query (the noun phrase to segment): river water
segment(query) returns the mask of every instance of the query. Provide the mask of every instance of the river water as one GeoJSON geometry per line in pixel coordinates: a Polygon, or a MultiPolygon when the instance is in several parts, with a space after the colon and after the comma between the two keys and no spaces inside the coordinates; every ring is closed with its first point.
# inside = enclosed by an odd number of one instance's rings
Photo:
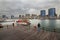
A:
{"type": "Polygon", "coordinates": [[[38,25],[36,24],[40,23],[42,27],[49,27],[56,28],[60,28],[60,20],[40,20],[35,19],[31,20],[31,25],[38,25]]]}
{"type": "MultiPolygon", "coordinates": [[[[39,23],[41,24],[41,28],[45,27],[43,28],[46,30],[53,31],[53,29],[57,29],[55,30],[60,32],[60,20],[44,20],[32,19],[33,20],[30,19],[31,26],[37,26],[38,22],[39,23]]],[[[2,24],[9,24],[9,25],[13,23],[11,22],[5,22],[2,24]]],[[[0,23],[1,23],[1,22],[0,21],[0,23]]]]}
{"type": "Polygon", "coordinates": [[[35,19],[31,20],[31,22],[32,24],[30,25],[36,25],[36,27],[39,22],[41,26],[41,28],[43,28],[48,31],[54,31],[55,28],[57,32],[60,32],[60,20],[40,20],[35,19]]]}

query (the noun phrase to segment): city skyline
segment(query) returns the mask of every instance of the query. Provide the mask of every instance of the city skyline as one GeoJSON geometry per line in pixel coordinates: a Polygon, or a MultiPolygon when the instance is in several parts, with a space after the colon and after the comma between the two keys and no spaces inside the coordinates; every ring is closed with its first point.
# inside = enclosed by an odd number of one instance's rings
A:
{"type": "MultiPolygon", "coordinates": [[[[49,8],[48,11],[48,14],[47,13],[46,11],[48,10],[46,10],[42,9],[44,10],[40,10],[40,14],[38,15],[44,16],[47,14],[48,15],[52,15],[57,15],[56,10],[56,8],[49,8]]],[[[28,13],[26,14],[20,14],[17,16],[21,15],[19,16],[24,15],[28,15],[26,16],[31,15],[33,15],[28,13]]],[[[7,14],[6,16],[8,16],[7,14]]],[[[12,16],[11,14],[10,16],[12,16]]],[[[13,16],[15,16],[14,14],[13,16]]],[[[35,13],[35,15],[36,15],[36,14],[35,13]]]]}
{"type": "Polygon", "coordinates": [[[46,10],[46,16],[48,13],[47,9],[48,10],[50,8],[56,8],[56,12],[58,16],[60,13],[59,9],[60,10],[59,6],[60,8],[59,4],[60,6],[60,0],[7,0],[3,1],[5,0],[0,0],[0,15],[6,14],[7,15],[14,15],[14,13],[16,17],[17,16],[20,14],[40,14],[40,10],[43,10],[41,9],[46,10]]]}

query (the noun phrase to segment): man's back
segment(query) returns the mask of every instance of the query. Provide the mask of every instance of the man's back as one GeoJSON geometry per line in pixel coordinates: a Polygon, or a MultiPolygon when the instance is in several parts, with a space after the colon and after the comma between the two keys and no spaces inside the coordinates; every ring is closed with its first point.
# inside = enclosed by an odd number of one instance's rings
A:
{"type": "Polygon", "coordinates": [[[40,27],[40,23],[38,23],[38,29],[40,27]]]}

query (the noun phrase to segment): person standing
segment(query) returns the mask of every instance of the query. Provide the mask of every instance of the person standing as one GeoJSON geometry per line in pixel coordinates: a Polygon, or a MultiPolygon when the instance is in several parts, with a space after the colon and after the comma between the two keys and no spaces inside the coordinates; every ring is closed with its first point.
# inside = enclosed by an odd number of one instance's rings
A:
{"type": "Polygon", "coordinates": [[[38,32],[40,32],[40,28],[41,26],[39,22],[37,26],[38,26],[38,32]]]}
{"type": "Polygon", "coordinates": [[[13,26],[14,28],[14,23],[12,24],[13,26]]]}

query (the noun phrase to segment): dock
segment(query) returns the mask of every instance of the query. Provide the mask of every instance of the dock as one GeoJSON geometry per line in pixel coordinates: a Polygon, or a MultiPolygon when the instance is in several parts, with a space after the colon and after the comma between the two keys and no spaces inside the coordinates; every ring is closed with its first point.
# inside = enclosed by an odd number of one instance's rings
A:
{"type": "Polygon", "coordinates": [[[9,26],[8,28],[4,27],[6,28],[0,28],[0,40],[60,40],[60,33],[52,32],[41,30],[39,33],[37,30],[33,30],[33,28],[29,29],[26,28],[26,26],[14,26],[16,27],[9,26]]]}

